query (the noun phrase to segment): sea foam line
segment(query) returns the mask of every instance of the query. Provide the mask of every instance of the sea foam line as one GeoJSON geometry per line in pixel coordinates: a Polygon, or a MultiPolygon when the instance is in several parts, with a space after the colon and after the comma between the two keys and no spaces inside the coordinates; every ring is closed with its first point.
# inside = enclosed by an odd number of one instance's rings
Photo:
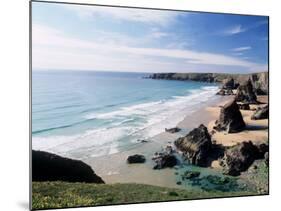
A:
{"type": "Polygon", "coordinates": [[[184,96],[176,96],[171,100],[150,102],[122,108],[116,111],[95,115],[97,114],[91,114],[84,117],[86,121],[94,118],[109,119],[122,117],[119,123],[115,123],[110,127],[88,130],[80,134],[75,135],[63,136],[33,137],[32,144],[33,149],[37,149],[49,151],[65,155],[69,155],[73,157],[86,156],[99,156],[118,152],[118,146],[117,142],[126,137],[132,137],[132,142],[128,142],[128,144],[134,142],[137,137],[144,138],[149,138],[163,131],[165,127],[174,126],[184,118],[183,111],[189,112],[185,109],[190,108],[196,109],[195,105],[199,105],[206,101],[216,93],[218,89],[217,87],[205,87],[199,90],[193,91],[192,90],[190,95],[184,96]],[[133,120],[132,115],[138,115],[143,118],[145,121],[135,126],[130,126],[129,122],[133,120]]]}

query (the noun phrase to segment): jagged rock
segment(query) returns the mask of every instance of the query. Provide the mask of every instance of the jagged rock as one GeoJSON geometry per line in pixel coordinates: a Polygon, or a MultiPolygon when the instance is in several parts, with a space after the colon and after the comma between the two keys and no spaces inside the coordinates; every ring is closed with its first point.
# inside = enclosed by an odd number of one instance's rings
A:
{"type": "Polygon", "coordinates": [[[223,83],[222,88],[225,89],[230,89],[231,90],[235,88],[235,83],[233,78],[228,78],[226,79],[225,79],[221,82],[223,83]]]}
{"type": "Polygon", "coordinates": [[[97,176],[94,172],[90,166],[81,161],[62,157],[54,154],[42,151],[38,151],[32,150],[32,181],[60,181],[75,182],[98,183],[105,183],[99,176],[97,176]]]}
{"type": "Polygon", "coordinates": [[[176,133],[180,131],[181,129],[177,127],[173,127],[175,128],[168,128],[170,129],[165,128],[165,132],[174,133],[176,133]]]}
{"type": "Polygon", "coordinates": [[[207,159],[209,155],[209,151],[211,150],[212,146],[211,138],[206,127],[205,126],[201,124],[198,128],[196,128],[191,131],[184,137],[179,138],[174,142],[176,147],[181,151],[184,153],[185,158],[189,160],[191,164],[197,165],[200,166],[206,166],[207,164],[207,159]]]}
{"type": "Polygon", "coordinates": [[[250,106],[249,103],[241,103],[243,104],[238,104],[239,108],[239,109],[244,110],[250,110],[250,106]]]}
{"type": "Polygon", "coordinates": [[[268,119],[269,115],[269,108],[267,104],[266,106],[257,108],[257,109],[253,115],[251,117],[252,121],[253,120],[268,119]]]}
{"type": "Polygon", "coordinates": [[[235,98],[237,102],[241,102],[245,103],[256,104],[257,102],[257,97],[254,91],[252,83],[250,79],[245,83],[244,83],[237,88],[236,98],[235,96],[235,98]]]}
{"type": "Polygon", "coordinates": [[[178,160],[175,155],[174,156],[175,151],[174,147],[170,144],[169,143],[166,147],[162,148],[162,151],[160,152],[155,152],[153,157],[152,158],[156,164],[153,169],[160,169],[168,167],[173,167],[178,164],[178,160]]]}
{"type": "Polygon", "coordinates": [[[246,171],[251,165],[257,157],[258,153],[258,148],[250,141],[248,142],[243,142],[236,145],[226,150],[224,156],[220,162],[220,164],[223,168],[223,169],[224,174],[233,175],[231,176],[236,176],[240,175],[240,172],[246,171]]]}
{"type": "Polygon", "coordinates": [[[153,158],[153,159],[156,163],[156,165],[152,168],[155,169],[160,169],[168,167],[173,167],[178,164],[176,163],[178,162],[176,157],[172,154],[168,154],[164,153],[163,154],[159,153],[158,156],[153,158]]]}
{"type": "Polygon", "coordinates": [[[237,132],[242,131],[245,127],[246,126],[241,113],[237,104],[235,100],[233,100],[229,102],[222,107],[220,113],[219,120],[217,120],[215,125],[214,128],[215,130],[220,131],[226,131],[229,133],[233,133],[237,132]]]}
{"type": "Polygon", "coordinates": [[[136,163],[144,163],[146,160],[144,156],[142,155],[136,154],[134,155],[128,156],[127,161],[129,164],[136,163]]]}
{"type": "Polygon", "coordinates": [[[268,72],[263,72],[265,73],[255,73],[250,75],[250,78],[252,82],[254,89],[257,95],[267,95],[268,93],[268,72]]]}

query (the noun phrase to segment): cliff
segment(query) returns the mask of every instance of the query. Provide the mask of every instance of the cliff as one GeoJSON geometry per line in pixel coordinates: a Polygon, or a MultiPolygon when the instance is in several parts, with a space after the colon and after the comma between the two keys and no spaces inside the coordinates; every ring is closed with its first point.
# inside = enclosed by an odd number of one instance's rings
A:
{"type": "Polygon", "coordinates": [[[85,163],[81,161],[62,157],[54,154],[42,151],[38,151],[32,150],[32,181],[60,181],[75,182],[98,183],[105,183],[99,176],[97,176],[90,166],[85,163]]]}
{"type": "Polygon", "coordinates": [[[257,94],[268,94],[268,72],[259,72],[261,73],[243,74],[237,74],[215,73],[155,73],[149,76],[148,78],[153,79],[174,80],[179,80],[184,81],[188,80],[202,82],[219,83],[223,83],[224,80],[228,79],[233,78],[236,84],[240,84],[250,79],[257,94]]]}

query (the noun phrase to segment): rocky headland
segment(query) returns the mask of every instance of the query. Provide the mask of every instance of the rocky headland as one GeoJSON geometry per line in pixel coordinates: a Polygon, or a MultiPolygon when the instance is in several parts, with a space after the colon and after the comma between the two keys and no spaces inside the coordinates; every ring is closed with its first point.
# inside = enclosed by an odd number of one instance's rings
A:
{"type": "Polygon", "coordinates": [[[240,85],[246,82],[250,79],[251,82],[253,86],[254,92],[258,94],[259,95],[264,95],[268,94],[268,72],[259,72],[261,73],[243,74],[237,74],[215,73],[155,73],[148,76],[147,78],[154,79],[170,80],[174,80],[189,81],[187,80],[202,82],[216,83],[220,83],[223,84],[223,88],[228,89],[235,89],[240,85]]]}

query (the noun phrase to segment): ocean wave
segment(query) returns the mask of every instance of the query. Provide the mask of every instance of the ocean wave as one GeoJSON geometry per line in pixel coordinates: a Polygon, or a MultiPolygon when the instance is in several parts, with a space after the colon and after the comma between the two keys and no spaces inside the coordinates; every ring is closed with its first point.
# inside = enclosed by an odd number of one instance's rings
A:
{"type": "Polygon", "coordinates": [[[76,122],[70,124],[57,126],[55,127],[51,127],[43,129],[41,129],[33,131],[32,132],[33,135],[40,134],[52,131],[54,131],[62,129],[68,128],[79,125],[89,122],[90,122],[94,119],[84,119],[84,120],[76,122]]]}
{"type": "Polygon", "coordinates": [[[119,110],[111,111],[113,112],[99,113],[91,113],[84,116],[84,118],[89,119],[108,119],[124,117],[130,117],[133,115],[147,116],[157,112],[165,111],[165,110],[169,109],[174,106],[181,106],[186,107],[189,103],[190,105],[207,100],[206,98],[207,98],[216,92],[218,88],[211,86],[207,86],[209,87],[204,87],[198,90],[192,90],[190,95],[182,96],[173,96],[171,100],[163,100],[135,105],[120,108],[119,110]]]}
{"type": "Polygon", "coordinates": [[[117,145],[116,141],[125,136],[129,134],[131,129],[126,127],[116,127],[114,128],[105,128],[89,130],[83,133],[75,135],[63,136],[34,137],[32,137],[32,149],[39,150],[43,150],[64,155],[68,155],[71,157],[75,157],[80,158],[84,156],[98,156],[106,154],[110,154],[118,152],[117,145]]]}
{"type": "Polygon", "coordinates": [[[88,130],[80,134],[64,136],[33,137],[32,142],[33,148],[52,152],[78,158],[99,156],[118,152],[123,146],[133,144],[139,139],[143,139],[152,137],[164,131],[164,128],[173,127],[185,117],[188,113],[193,112],[214,96],[218,89],[218,87],[210,86],[195,90],[184,96],[174,96],[170,99],[166,100],[162,100],[124,107],[114,111],[99,114],[93,113],[84,116],[84,121],[74,123],[74,124],[62,126],[34,132],[41,133],[51,130],[63,129],[63,127],[70,127],[88,121],[96,120],[100,119],[105,120],[114,120],[112,123],[102,128],[88,130]]]}

